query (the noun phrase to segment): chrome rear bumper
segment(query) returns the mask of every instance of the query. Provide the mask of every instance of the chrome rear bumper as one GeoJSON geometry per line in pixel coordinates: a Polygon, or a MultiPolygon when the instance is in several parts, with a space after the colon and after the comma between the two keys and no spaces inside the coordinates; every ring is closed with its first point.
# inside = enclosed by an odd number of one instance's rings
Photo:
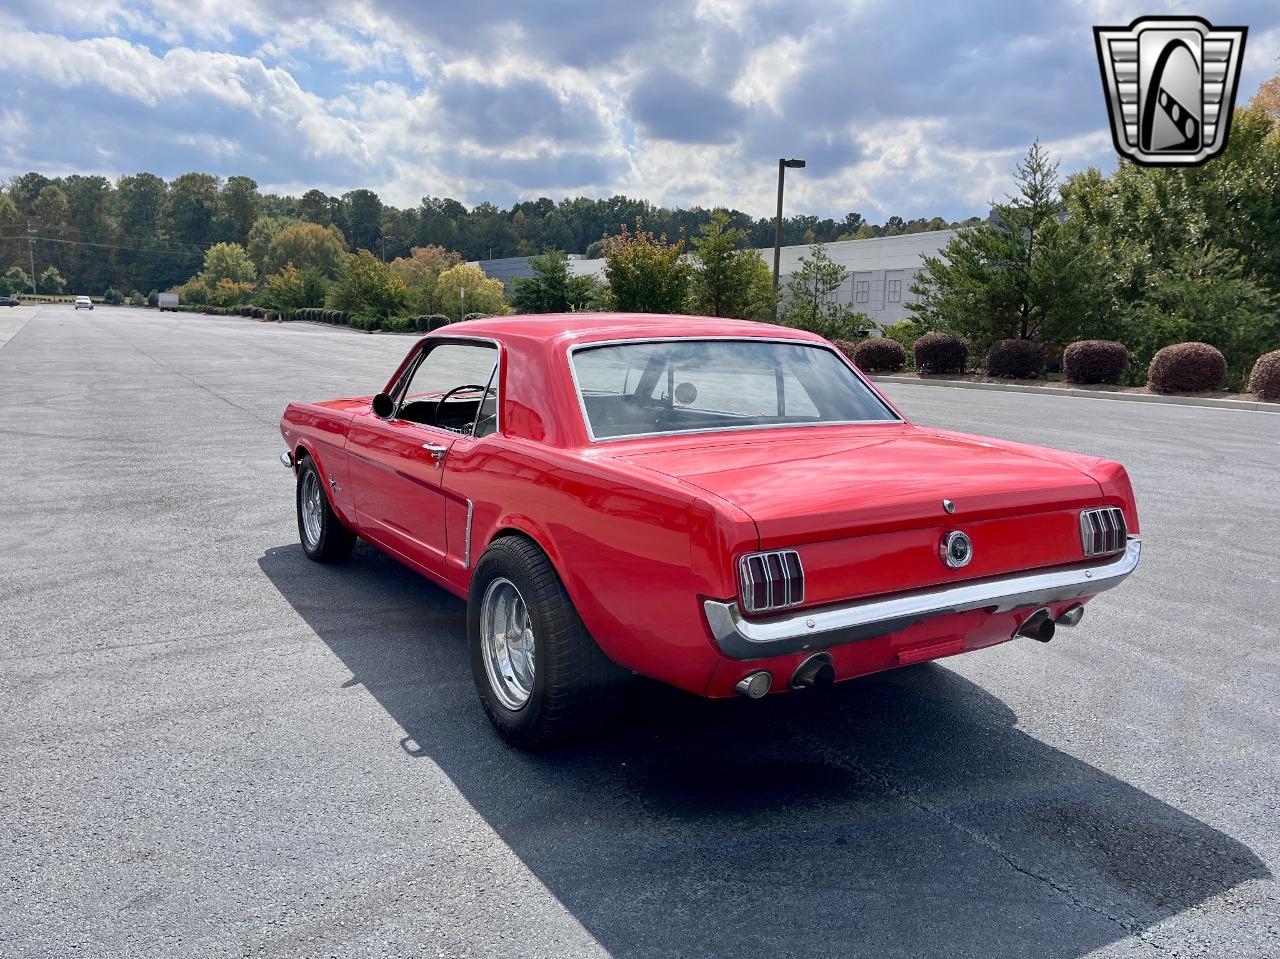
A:
{"type": "Polygon", "coordinates": [[[704,601],[704,612],[719,649],[731,659],[746,660],[836,646],[895,633],[927,618],[980,609],[999,612],[1092,596],[1118,585],[1137,567],[1141,552],[1141,539],[1130,536],[1124,552],[1100,562],[967,582],[764,618],[745,619],[736,602],[704,601]]]}

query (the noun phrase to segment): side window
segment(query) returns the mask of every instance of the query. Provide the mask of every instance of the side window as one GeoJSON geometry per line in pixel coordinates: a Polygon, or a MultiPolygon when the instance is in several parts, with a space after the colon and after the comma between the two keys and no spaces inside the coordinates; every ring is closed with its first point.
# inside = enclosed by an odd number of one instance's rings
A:
{"type": "Polygon", "coordinates": [[[485,435],[497,431],[497,368],[498,350],[490,344],[442,343],[430,349],[414,369],[401,398],[397,416],[402,419],[466,435],[485,435]]]}

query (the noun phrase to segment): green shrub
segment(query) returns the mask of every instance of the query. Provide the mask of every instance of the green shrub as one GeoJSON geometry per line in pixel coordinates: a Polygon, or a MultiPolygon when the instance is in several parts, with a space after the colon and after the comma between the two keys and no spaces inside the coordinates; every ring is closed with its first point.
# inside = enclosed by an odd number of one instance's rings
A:
{"type": "Polygon", "coordinates": [[[884,337],[898,342],[909,355],[912,351],[915,343],[927,330],[924,325],[912,319],[908,318],[886,326],[881,331],[884,337]]]}
{"type": "Polygon", "coordinates": [[[1173,344],[1158,351],[1154,356],[1148,368],[1148,386],[1154,393],[1199,392],[1217,390],[1221,387],[1227,372],[1227,364],[1223,353],[1209,344],[1194,342],[1173,344]]]}
{"type": "Polygon", "coordinates": [[[940,331],[925,333],[916,341],[913,348],[917,372],[922,374],[943,373],[964,373],[969,348],[964,340],[952,334],[940,331]]]}
{"type": "Polygon", "coordinates": [[[993,345],[986,359],[986,371],[990,376],[1006,378],[1031,378],[1039,376],[1045,369],[1045,350],[1040,344],[1032,340],[1016,338],[1000,340],[993,345]]]}
{"type": "Polygon", "coordinates": [[[103,295],[103,301],[108,304],[113,305],[122,305],[124,301],[124,297],[122,293],[110,287],[103,295]]]}
{"type": "Polygon", "coordinates": [[[447,315],[439,314],[432,314],[419,318],[426,321],[423,329],[430,331],[435,330],[447,325],[451,322],[447,315]]]}
{"type": "Polygon", "coordinates": [[[1067,346],[1062,357],[1062,371],[1066,382],[1081,384],[1118,384],[1130,363],[1129,351],[1119,342],[1104,340],[1085,340],[1074,342],[1067,346]]]}
{"type": "Polygon", "coordinates": [[[1255,394],[1263,399],[1272,400],[1280,400],[1280,350],[1275,350],[1258,358],[1253,367],[1248,383],[1248,391],[1255,394]]]}
{"type": "Polygon", "coordinates": [[[863,339],[853,343],[848,355],[859,368],[868,373],[887,373],[900,371],[906,363],[907,354],[902,345],[895,340],[885,337],[863,339]]]}
{"type": "Polygon", "coordinates": [[[153,288],[147,295],[147,305],[153,308],[158,307],[158,302],[159,292],[153,288]]]}

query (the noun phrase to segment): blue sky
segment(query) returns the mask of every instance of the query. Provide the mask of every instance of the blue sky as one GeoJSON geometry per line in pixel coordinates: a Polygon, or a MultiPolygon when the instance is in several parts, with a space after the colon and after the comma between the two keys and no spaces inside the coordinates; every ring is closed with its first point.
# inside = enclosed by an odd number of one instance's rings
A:
{"type": "Polygon", "coordinates": [[[1038,136],[1069,171],[1115,164],[1090,28],[1149,14],[1193,12],[1218,24],[1250,27],[1239,102],[1280,68],[1280,4],[1269,2],[1203,3],[1194,9],[1161,3],[898,0],[768,0],[474,0],[468,4],[406,0],[97,0],[8,0],[0,13],[0,178],[34,169],[48,174],[153,172],[169,178],[190,170],[253,176],[264,189],[300,192],[315,185],[332,193],[368,186],[396,205],[415,205],[424,194],[507,205],[515,199],[623,193],[666,205],[735,206],[761,216],[772,212],[777,156],[804,156],[810,167],[788,179],[788,211],[839,216],[856,209],[869,218],[975,214],[1008,189],[1013,165],[1038,136]]]}

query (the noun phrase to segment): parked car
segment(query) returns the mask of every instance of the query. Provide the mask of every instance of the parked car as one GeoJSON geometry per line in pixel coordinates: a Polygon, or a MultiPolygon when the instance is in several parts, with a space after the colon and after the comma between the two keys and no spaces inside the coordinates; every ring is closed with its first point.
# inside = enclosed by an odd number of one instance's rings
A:
{"type": "Polygon", "coordinates": [[[5,296],[0,296],[0,306],[16,307],[20,304],[20,300],[11,296],[3,295],[5,296]]]}
{"type": "Polygon", "coordinates": [[[377,396],[288,405],[282,417],[283,463],[295,472],[297,521],[304,553],[320,563],[344,560],[360,536],[467,602],[471,668],[484,709],[503,738],[529,747],[588,728],[617,699],[617,681],[633,671],[710,698],[804,689],[1027,637],[1047,642],[1059,626],[1076,626],[1090,598],[1119,584],[1139,563],[1138,516],[1126,470],[1106,459],[913,425],[832,345],[815,334],[767,324],[706,318],[583,314],[494,318],[455,324],[418,340],[377,396]]]}
{"type": "Polygon", "coordinates": [[[93,310],[94,308],[92,301],[88,296],[76,296],[74,303],[74,307],[77,311],[83,308],[93,310]]]}

